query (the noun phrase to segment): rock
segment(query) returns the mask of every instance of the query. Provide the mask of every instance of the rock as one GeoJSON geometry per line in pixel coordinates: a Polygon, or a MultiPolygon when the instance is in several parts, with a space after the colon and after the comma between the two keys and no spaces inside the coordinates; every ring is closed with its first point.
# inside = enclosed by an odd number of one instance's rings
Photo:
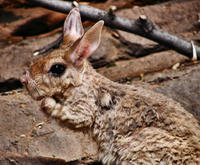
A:
{"type": "Polygon", "coordinates": [[[30,65],[32,60],[34,60],[33,53],[36,50],[48,44],[56,39],[59,35],[58,34],[53,36],[39,39],[35,40],[34,39],[30,40],[25,40],[20,42],[16,44],[13,44],[4,48],[5,49],[0,49],[0,71],[1,69],[0,78],[0,82],[4,81],[11,78],[19,79],[19,78],[30,65]]]}
{"type": "Polygon", "coordinates": [[[0,164],[3,165],[19,165],[17,164],[24,165],[56,165],[67,165],[67,164],[64,160],[60,159],[51,158],[36,156],[24,155],[17,153],[6,151],[0,151],[0,164]]]}
{"type": "MultiPolygon", "coordinates": [[[[141,15],[145,15],[152,20],[153,24],[154,23],[160,28],[170,33],[180,36],[184,33],[193,31],[198,20],[198,14],[200,10],[200,5],[199,0],[189,0],[191,1],[184,0],[178,1],[172,1],[156,5],[141,7],[136,6],[131,9],[127,9],[121,10],[117,12],[116,13],[117,16],[125,17],[131,19],[136,19],[141,15]]],[[[143,45],[150,44],[155,44],[155,43],[149,40],[139,36],[129,33],[121,31],[120,30],[120,34],[126,38],[128,40],[132,42],[139,43],[143,45]]],[[[197,34],[191,34],[190,37],[194,36],[197,34]]]]}
{"type": "Polygon", "coordinates": [[[169,74],[168,73],[168,77],[172,77],[171,79],[173,80],[169,81],[163,81],[163,83],[158,86],[156,86],[152,89],[157,92],[162,93],[175,100],[181,103],[182,106],[191,113],[200,121],[200,104],[199,100],[200,96],[200,76],[199,72],[200,70],[200,66],[198,63],[198,65],[185,68],[177,73],[177,74],[172,76],[173,72],[169,74]]]}
{"type": "Polygon", "coordinates": [[[53,11],[38,7],[34,7],[36,8],[24,8],[4,9],[0,11],[0,30],[1,28],[0,35],[0,41],[7,41],[15,43],[13,42],[19,41],[23,39],[22,37],[28,37],[41,34],[46,33],[62,25],[66,16],[66,14],[64,14],[53,11]]]}
{"type": "Polygon", "coordinates": [[[113,66],[109,67],[105,67],[97,69],[97,71],[101,74],[114,81],[117,81],[121,79],[127,78],[131,78],[140,76],[140,74],[145,74],[147,73],[159,71],[172,66],[178,62],[184,62],[187,58],[173,51],[165,51],[163,52],[155,53],[145,57],[141,58],[123,61],[115,62],[113,66]]]}
{"type": "Polygon", "coordinates": [[[0,150],[7,150],[13,152],[17,152],[21,154],[27,154],[33,156],[38,156],[38,155],[51,158],[53,157],[63,159],[66,161],[76,160],[91,155],[95,155],[96,151],[96,145],[90,137],[80,132],[76,132],[71,130],[66,127],[62,127],[53,119],[48,119],[39,109],[39,103],[32,100],[29,96],[22,93],[18,93],[12,95],[0,96],[0,117],[0,130],[1,134],[0,139],[0,150]]]}

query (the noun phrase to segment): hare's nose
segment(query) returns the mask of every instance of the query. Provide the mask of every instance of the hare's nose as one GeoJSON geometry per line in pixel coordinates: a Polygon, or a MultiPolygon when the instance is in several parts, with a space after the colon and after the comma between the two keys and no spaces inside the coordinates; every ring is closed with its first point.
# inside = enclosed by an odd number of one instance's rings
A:
{"type": "Polygon", "coordinates": [[[26,71],[26,74],[22,75],[20,78],[21,83],[25,86],[28,84],[28,76],[26,75],[28,75],[26,71]]]}
{"type": "Polygon", "coordinates": [[[28,80],[26,76],[27,75],[24,75],[20,77],[21,84],[22,83],[25,87],[28,83],[28,80]]]}

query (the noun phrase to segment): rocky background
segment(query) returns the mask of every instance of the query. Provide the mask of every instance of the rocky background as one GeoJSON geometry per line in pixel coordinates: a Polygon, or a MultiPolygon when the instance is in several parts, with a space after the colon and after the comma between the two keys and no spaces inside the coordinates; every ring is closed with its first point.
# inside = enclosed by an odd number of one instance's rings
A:
{"type": "MultiPolygon", "coordinates": [[[[31,99],[20,82],[19,78],[29,66],[34,59],[33,52],[54,41],[58,38],[62,31],[62,25],[66,15],[45,9],[32,4],[28,1],[22,0],[0,0],[0,164],[3,165],[41,165],[45,164],[56,165],[70,164],[74,165],[89,164],[101,164],[96,161],[96,145],[90,137],[83,136],[82,133],[73,131],[58,124],[55,119],[48,118],[43,114],[39,108],[39,103],[31,99]]],[[[180,102],[184,108],[190,112],[200,121],[200,66],[199,61],[193,61],[182,55],[159,44],[136,35],[104,27],[101,44],[98,50],[89,59],[93,66],[98,72],[115,81],[128,84],[135,84],[164,94],[180,102]]],[[[196,45],[200,45],[200,4],[199,0],[173,0],[165,2],[161,1],[144,0],[140,1],[108,0],[98,0],[94,1],[80,1],[80,3],[90,5],[108,11],[109,7],[113,5],[117,8],[115,14],[119,16],[135,19],[142,15],[146,15],[160,28],[172,34],[176,35],[189,41],[194,41],[196,45]]],[[[83,19],[86,30],[93,23],[83,19]]]]}

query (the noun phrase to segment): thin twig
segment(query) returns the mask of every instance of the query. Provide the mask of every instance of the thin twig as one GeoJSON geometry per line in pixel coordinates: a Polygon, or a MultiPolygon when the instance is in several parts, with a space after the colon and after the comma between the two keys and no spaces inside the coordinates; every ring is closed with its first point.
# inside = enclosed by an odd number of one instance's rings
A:
{"type": "MultiPolygon", "coordinates": [[[[160,29],[155,27],[147,17],[141,16],[139,19],[135,20],[120,17],[113,15],[111,15],[104,11],[96,8],[85,5],[79,5],[81,16],[84,18],[95,22],[100,20],[104,20],[106,26],[117,29],[133,33],[144,37],[159,43],[184,55],[191,58],[193,57],[193,51],[191,43],[176,36],[170,34],[160,29]]],[[[56,11],[64,13],[68,13],[74,6],[71,2],[62,1],[58,0],[29,0],[27,1],[33,2],[40,6],[56,11]]],[[[197,54],[197,59],[200,59],[200,48],[196,46],[195,46],[197,54]]]]}
{"type": "Polygon", "coordinates": [[[35,51],[33,54],[33,56],[38,56],[36,55],[44,53],[52,49],[57,48],[59,47],[63,40],[63,35],[61,34],[57,39],[44,47],[35,51]]]}

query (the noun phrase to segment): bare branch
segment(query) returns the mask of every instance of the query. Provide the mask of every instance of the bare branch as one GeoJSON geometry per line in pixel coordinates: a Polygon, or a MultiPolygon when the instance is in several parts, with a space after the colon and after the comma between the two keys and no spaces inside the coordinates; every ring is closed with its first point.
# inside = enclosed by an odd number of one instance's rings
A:
{"type": "MultiPolygon", "coordinates": [[[[136,20],[132,20],[125,18],[119,17],[112,14],[112,15],[102,10],[92,7],[85,5],[79,5],[81,16],[87,19],[95,22],[100,20],[104,20],[106,26],[107,26],[132,33],[139,35],[159,43],[184,55],[191,58],[193,57],[193,52],[192,45],[191,43],[180,38],[170,34],[154,26],[152,22],[145,16],[142,16],[136,20]]],[[[58,0],[30,0],[28,1],[33,2],[40,6],[56,11],[64,13],[68,13],[74,6],[71,2],[66,2],[58,0]]],[[[197,55],[197,59],[200,59],[200,48],[196,46],[195,47],[197,55]]]]}
{"type": "Polygon", "coordinates": [[[49,44],[40,49],[36,50],[33,54],[34,56],[38,56],[36,55],[41,54],[46,52],[52,49],[57,48],[59,47],[63,40],[63,34],[61,34],[56,40],[49,44]]]}

